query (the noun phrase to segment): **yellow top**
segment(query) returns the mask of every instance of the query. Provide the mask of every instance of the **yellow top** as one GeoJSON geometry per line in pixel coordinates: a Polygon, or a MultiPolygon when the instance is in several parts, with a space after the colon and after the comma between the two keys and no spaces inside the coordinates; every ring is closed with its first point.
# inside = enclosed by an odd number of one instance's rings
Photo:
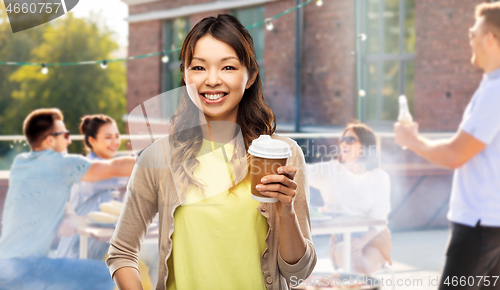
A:
{"type": "Polygon", "coordinates": [[[231,194],[228,190],[232,184],[232,175],[229,169],[228,161],[232,155],[233,146],[228,144],[224,145],[225,153],[220,146],[214,151],[214,143],[203,139],[202,147],[196,157],[201,163],[194,169],[194,176],[205,184],[205,196],[194,185],[186,192],[186,202],[177,208],[174,213],[174,231],[172,235],[172,252],[167,261],[169,271],[166,285],[168,290],[217,289],[266,289],[261,265],[260,258],[266,248],[265,240],[268,230],[267,219],[256,210],[260,203],[251,198],[250,178],[246,178],[238,184],[231,194]]]}

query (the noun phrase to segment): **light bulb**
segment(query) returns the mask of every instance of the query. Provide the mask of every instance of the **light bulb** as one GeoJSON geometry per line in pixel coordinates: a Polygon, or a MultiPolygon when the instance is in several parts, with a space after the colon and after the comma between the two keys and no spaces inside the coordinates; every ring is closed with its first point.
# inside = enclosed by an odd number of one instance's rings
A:
{"type": "Polygon", "coordinates": [[[266,29],[269,31],[271,31],[273,29],[273,25],[270,18],[269,18],[265,20],[266,29]]]}
{"type": "Polygon", "coordinates": [[[320,7],[323,5],[323,1],[321,0],[317,0],[316,3],[317,6],[320,7]]]}
{"type": "Polygon", "coordinates": [[[102,69],[106,69],[107,67],[107,60],[103,60],[101,64],[100,65],[102,69]]]}
{"type": "Polygon", "coordinates": [[[360,90],[359,92],[359,96],[361,97],[365,97],[366,96],[366,92],[364,90],[360,90]]]}
{"type": "Polygon", "coordinates": [[[41,70],[42,74],[47,74],[49,70],[48,69],[45,64],[46,63],[42,63],[42,69],[41,70]]]}
{"type": "Polygon", "coordinates": [[[166,54],[162,53],[162,57],[161,60],[163,63],[167,63],[169,60],[169,58],[166,54]]]}

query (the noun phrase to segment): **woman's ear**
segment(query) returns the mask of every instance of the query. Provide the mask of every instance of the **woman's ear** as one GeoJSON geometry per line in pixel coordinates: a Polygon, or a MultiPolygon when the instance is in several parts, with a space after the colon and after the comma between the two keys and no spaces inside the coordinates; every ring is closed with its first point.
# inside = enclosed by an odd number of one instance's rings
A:
{"type": "Polygon", "coordinates": [[[256,80],[258,73],[259,72],[255,71],[252,76],[250,76],[245,87],[245,89],[249,89],[253,84],[256,80]]]}
{"type": "Polygon", "coordinates": [[[95,145],[97,141],[96,139],[90,136],[89,135],[88,141],[92,148],[95,148],[95,145]]]}

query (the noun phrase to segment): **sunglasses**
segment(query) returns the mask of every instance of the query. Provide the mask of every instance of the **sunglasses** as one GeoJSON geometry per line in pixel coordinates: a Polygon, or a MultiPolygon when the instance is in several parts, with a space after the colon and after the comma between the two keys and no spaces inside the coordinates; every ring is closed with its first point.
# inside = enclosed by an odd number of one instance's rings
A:
{"type": "Polygon", "coordinates": [[[68,130],[69,131],[57,132],[49,134],[51,136],[58,137],[56,136],[63,135],[63,137],[67,140],[69,140],[70,135],[70,131],[68,130]]]}
{"type": "Polygon", "coordinates": [[[358,139],[354,137],[350,136],[345,136],[340,138],[340,143],[341,143],[345,142],[346,144],[351,145],[355,143],[355,142],[359,140],[358,139]]]}

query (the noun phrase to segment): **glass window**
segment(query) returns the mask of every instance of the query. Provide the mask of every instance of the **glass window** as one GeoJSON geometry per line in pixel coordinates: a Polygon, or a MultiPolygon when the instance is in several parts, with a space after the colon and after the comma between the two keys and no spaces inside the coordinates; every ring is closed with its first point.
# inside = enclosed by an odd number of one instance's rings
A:
{"type": "Polygon", "coordinates": [[[384,49],[384,53],[399,53],[399,39],[401,35],[400,29],[399,0],[385,0],[384,7],[385,8],[382,14],[383,22],[383,29],[384,33],[383,35],[384,49]]]}
{"type": "Polygon", "coordinates": [[[381,113],[382,113],[381,120],[396,120],[398,116],[399,103],[398,100],[400,89],[399,91],[399,86],[402,85],[399,80],[400,65],[400,61],[391,61],[383,63],[383,82],[381,92],[381,104],[382,108],[381,113]]]}
{"type": "MultiPolygon", "coordinates": [[[[246,8],[234,10],[230,11],[230,14],[238,18],[239,21],[246,27],[259,22],[264,21],[264,6],[256,6],[254,7],[246,8]]],[[[259,71],[262,82],[264,80],[263,58],[264,52],[264,44],[265,34],[264,25],[259,25],[261,26],[254,27],[248,30],[253,40],[256,53],[257,61],[259,65],[259,71]]]]}
{"type": "Polygon", "coordinates": [[[415,0],[369,0],[361,2],[361,33],[367,34],[367,40],[361,43],[362,47],[361,64],[361,81],[362,87],[366,92],[366,96],[363,100],[363,121],[378,124],[383,124],[395,121],[398,115],[398,96],[404,94],[408,97],[411,111],[413,102],[415,35],[415,0]]]}
{"type": "Polygon", "coordinates": [[[416,12],[415,5],[415,1],[405,1],[405,36],[404,34],[405,40],[404,38],[405,44],[405,52],[408,53],[414,53],[415,51],[416,32],[415,27],[416,12]]]}
{"type": "Polygon", "coordinates": [[[380,24],[379,15],[379,2],[381,1],[375,0],[369,0],[365,8],[366,14],[366,34],[372,36],[367,38],[367,50],[369,54],[379,53],[380,47],[380,38],[378,37],[379,33],[379,22],[380,24]]]}
{"type": "MultiPolygon", "coordinates": [[[[239,21],[246,27],[259,22],[264,21],[264,6],[256,6],[258,7],[253,7],[241,9],[233,10],[229,13],[238,18],[239,21]]],[[[248,30],[253,39],[256,52],[257,60],[262,60],[264,51],[264,38],[265,32],[262,25],[255,27],[248,30]]]]}
{"type": "MultiPolygon", "coordinates": [[[[179,18],[171,20],[165,22],[165,36],[164,51],[171,51],[167,53],[169,61],[163,65],[163,87],[162,91],[165,92],[179,87],[181,83],[182,77],[179,67],[180,63],[179,59],[180,51],[175,49],[181,48],[185,38],[188,33],[190,28],[188,18],[179,18]]],[[[166,103],[162,104],[162,116],[167,119],[174,113],[178,105],[178,99],[165,100],[166,103]]]]}

